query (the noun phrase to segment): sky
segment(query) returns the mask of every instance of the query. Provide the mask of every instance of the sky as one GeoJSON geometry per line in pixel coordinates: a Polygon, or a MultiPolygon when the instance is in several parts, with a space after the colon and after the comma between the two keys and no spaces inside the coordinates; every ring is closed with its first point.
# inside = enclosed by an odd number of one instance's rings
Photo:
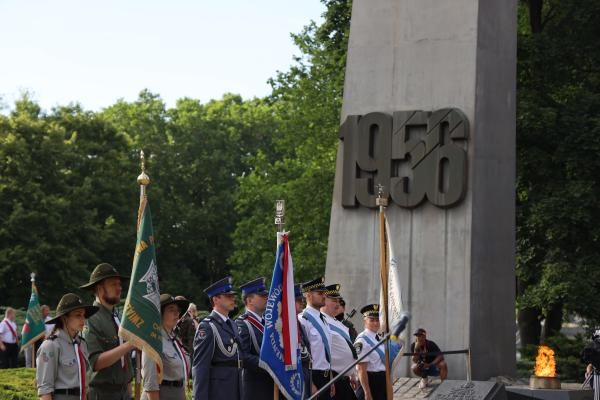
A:
{"type": "Polygon", "coordinates": [[[312,20],[320,22],[325,8],[319,0],[107,0],[98,1],[65,0],[0,0],[0,100],[5,111],[26,91],[47,111],[55,106],[78,102],[86,109],[99,110],[121,99],[132,102],[145,87],[161,96],[168,106],[174,106],[177,99],[188,96],[205,102],[229,92],[241,94],[245,98],[265,96],[271,91],[266,81],[278,71],[286,71],[299,51],[292,42],[290,33],[298,33],[312,20]]]}

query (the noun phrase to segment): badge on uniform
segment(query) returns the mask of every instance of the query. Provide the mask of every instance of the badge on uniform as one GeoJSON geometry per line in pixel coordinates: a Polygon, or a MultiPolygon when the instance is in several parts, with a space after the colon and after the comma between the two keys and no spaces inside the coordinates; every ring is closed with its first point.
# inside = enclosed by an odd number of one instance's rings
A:
{"type": "Polygon", "coordinates": [[[354,344],[354,346],[356,350],[357,355],[361,353],[363,346],[364,345],[360,342],[358,342],[354,344]]]}
{"type": "Polygon", "coordinates": [[[206,337],[206,330],[204,329],[199,329],[198,331],[198,335],[201,340],[205,339],[206,337]]]}

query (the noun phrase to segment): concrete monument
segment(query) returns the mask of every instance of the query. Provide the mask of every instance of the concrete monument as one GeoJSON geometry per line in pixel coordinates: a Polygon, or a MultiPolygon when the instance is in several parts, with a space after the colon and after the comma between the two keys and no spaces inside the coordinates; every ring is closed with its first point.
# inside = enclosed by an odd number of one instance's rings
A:
{"type": "MultiPolygon", "coordinates": [[[[379,300],[378,214],[375,205],[378,185],[382,185],[389,200],[386,212],[401,274],[404,305],[412,315],[408,333],[421,326],[443,350],[471,349],[473,379],[486,379],[492,376],[515,374],[515,102],[516,80],[516,0],[354,0],[353,5],[329,238],[326,272],[327,281],[341,283],[348,306],[356,308],[379,300]]],[[[464,356],[447,356],[451,378],[466,378],[466,368],[464,356]]]]}

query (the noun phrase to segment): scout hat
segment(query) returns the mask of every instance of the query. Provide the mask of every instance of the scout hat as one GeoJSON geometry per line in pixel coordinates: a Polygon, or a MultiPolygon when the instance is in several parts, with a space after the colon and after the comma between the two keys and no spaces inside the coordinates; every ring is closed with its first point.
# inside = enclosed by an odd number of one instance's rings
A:
{"type": "Polygon", "coordinates": [[[56,316],[53,318],[45,322],[45,324],[55,324],[63,316],[72,311],[79,309],[85,309],[85,317],[86,319],[98,311],[98,307],[91,305],[85,305],[81,299],[78,295],[72,293],[68,293],[63,296],[59,302],[56,311],[56,316]]]}
{"type": "Polygon", "coordinates": [[[324,279],[322,276],[311,281],[306,282],[302,284],[302,293],[308,293],[306,292],[316,291],[325,292],[326,288],[324,284],[324,279]]]}
{"type": "Polygon", "coordinates": [[[301,288],[301,284],[295,284],[294,287],[295,298],[296,300],[303,299],[303,296],[301,288]]]}
{"type": "Polygon", "coordinates": [[[268,296],[268,292],[265,285],[265,277],[259,277],[240,286],[239,289],[241,290],[243,297],[254,293],[258,294],[262,296],[268,296]]]}
{"type": "Polygon", "coordinates": [[[91,274],[89,282],[79,287],[82,289],[93,289],[96,284],[107,278],[116,277],[120,278],[125,280],[130,278],[127,276],[120,275],[118,271],[111,265],[107,263],[101,263],[95,267],[91,274]]]}
{"type": "Polygon", "coordinates": [[[360,310],[361,314],[365,317],[372,318],[379,318],[379,304],[371,304],[365,306],[360,310]]]}
{"type": "Polygon", "coordinates": [[[326,297],[334,299],[341,299],[342,297],[339,290],[340,290],[341,285],[339,284],[334,284],[326,286],[326,290],[325,293],[326,297]]]}
{"type": "Polygon", "coordinates": [[[232,290],[232,277],[228,276],[214,283],[204,290],[205,294],[209,297],[209,299],[215,296],[223,294],[237,294],[237,292],[232,290]]]}
{"type": "Polygon", "coordinates": [[[165,293],[160,295],[161,314],[166,306],[172,304],[176,304],[179,308],[179,313],[180,317],[186,312],[190,302],[182,296],[178,296],[174,297],[169,294],[165,293]]]}

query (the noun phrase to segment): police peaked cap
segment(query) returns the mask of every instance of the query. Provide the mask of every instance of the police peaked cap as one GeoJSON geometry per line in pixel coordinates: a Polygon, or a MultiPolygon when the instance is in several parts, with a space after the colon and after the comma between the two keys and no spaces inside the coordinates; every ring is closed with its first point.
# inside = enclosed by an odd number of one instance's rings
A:
{"type": "Polygon", "coordinates": [[[266,290],[265,281],[265,277],[260,277],[258,278],[243,284],[239,288],[244,296],[255,293],[264,296],[268,295],[268,291],[266,290]]]}
{"type": "Polygon", "coordinates": [[[365,317],[374,318],[379,318],[379,313],[380,309],[379,304],[371,304],[365,306],[360,310],[361,314],[365,317]]]}
{"type": "Polygon", "coordinates": [[[228,276],[214,283],[210,286],[204,289],[205,294],[210,298],[218,295],[227,294],[237,294],[237,292],[233,290],[233,282],[231,276],[228,276]]]}
{"type": "Polygon", "coordinates": [[[306,282],[302,284],[302,293],[306,293],[312,291],[316,291],[325,292],[326,288],[324,284],[324,279],[322,276],[311,281],[306,282]]]}
{"type": "Polygon", "coordinates": [[[342,297],[340,293],[341,284],[334,284],[326,286],[326,288],[325,295],[330,298],[337,299],[341,299],[342,297]]]}

